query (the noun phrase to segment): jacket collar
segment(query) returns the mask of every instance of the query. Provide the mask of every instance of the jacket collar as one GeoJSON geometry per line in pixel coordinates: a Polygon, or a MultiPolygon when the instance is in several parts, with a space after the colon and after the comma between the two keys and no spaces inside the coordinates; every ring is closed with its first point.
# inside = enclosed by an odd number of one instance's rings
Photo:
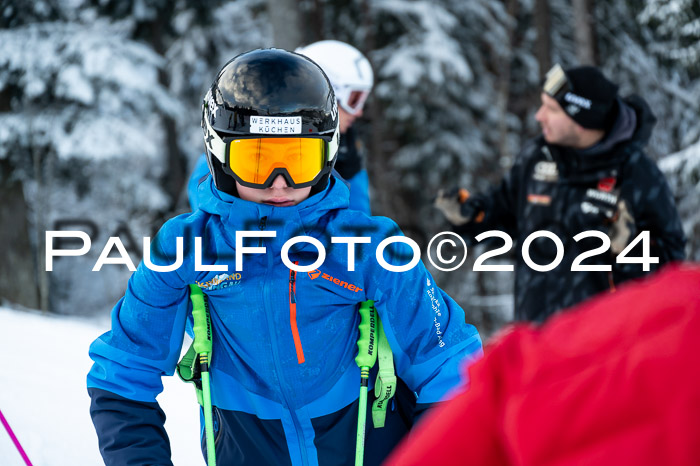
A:
{"type": "MultiPolygon", "coordinates": [[[[265,241],[272,247],[279,247],[290,238],[302,235],[320,237],[329,218],[328,214],[334,210],[347,208],[349,204],[349,189],[334,176],[330,176],[328,184],[325,189],[311,196],[295,206],[279,207],[247,201],[220,191],[215,188],[210,175],[198,188],[199,208],[213,216],[218,217],[223,227],[222,233],[231,247],[235,247],[235,231],[275,231],[277,236],[265,241]]],[[[298,250],[315,249],[312,245],[305,243],[298,243],[298,250]]]]}

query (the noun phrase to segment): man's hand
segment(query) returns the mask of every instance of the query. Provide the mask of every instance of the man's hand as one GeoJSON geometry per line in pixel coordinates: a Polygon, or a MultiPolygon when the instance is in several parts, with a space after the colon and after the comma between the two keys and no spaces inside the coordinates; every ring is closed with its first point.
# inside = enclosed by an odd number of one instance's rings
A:
{"type": "Polygon", "coordinates": [[[477,224],[482,221],[485,213],[473,202],[468,202],[470,195],[466,189],[462,188],[455,188],[446,193],[445,190],[439,190],[433,204],[437,208],[443,213],[450,223],[456,226],[461,226],[474,220],[477,224]]]}

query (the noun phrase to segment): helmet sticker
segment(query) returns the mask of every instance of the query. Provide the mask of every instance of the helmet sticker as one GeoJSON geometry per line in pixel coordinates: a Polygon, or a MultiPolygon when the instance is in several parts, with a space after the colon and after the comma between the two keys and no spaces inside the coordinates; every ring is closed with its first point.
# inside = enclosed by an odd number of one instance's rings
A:
{"type": "Polygon", "coordinates": [[[300,116],[294,117],[272,117],[250,116],[250,132],[258,134],[302,134],[302,119],[300,116]]]}
{"type": "Polygon", "coordinates": [[[217,114],[220,110],[218,105],[217,105],[213,96],[211,90],[209,90],[206,95],[205,98],[205,106],[207,106],[210,114],[212,118],[216,118],[217,114]]]}
{"type": "Polygon", "coordinates": [[[332,119],[334,120],[337,118],[338,114],[338,105],[337,100],[334,100],[332,103],[331,114],[332,119]]]}

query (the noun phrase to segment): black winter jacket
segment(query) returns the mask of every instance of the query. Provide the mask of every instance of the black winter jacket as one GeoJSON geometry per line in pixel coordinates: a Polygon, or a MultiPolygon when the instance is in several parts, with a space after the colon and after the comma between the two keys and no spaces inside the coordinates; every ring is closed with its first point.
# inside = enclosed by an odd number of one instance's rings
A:
{"type": "MultiPolygon", "coordinates": [[[[484,211],[485,217],[481,223],[470,223],[457,230],[471,239],[482,231],[499,230],[509,233],[516,243],[515,288],[515,320],[542,321],[557,311],[578,303],[600,292],[613,289],[621,282],[644,275],[641,264],[619,264],[610,249],[583,260],[582,265],[611,264],[612,271],[572,271],[572,266],[579,255],[603,245],[600,238],[585,238],[577,242],[572,238],[583,231],[597,230],[608,234],[615,214],[619,213],[620,201],[624,200],[634,220],[631,229],[630,243],[642,231],[650,231],[650,256],[659,258],[659,263],[650,265],[653,272],[666,262],[684,259],[685,238],[670,189],[658,167],[643,151],[656,120],[645,101],[636,95],[620,101],[617,120],[604,139],[591,148],[580,150],[547,144],[541,136],[525,145],[509,173],[491,193],[470,197],[461,210],[484,211]],[[527,237],[538,229],[555,233],[562,241],[564,255],[559,265],[550,272],[538,272],[526,264],[520,248],[527,237]]],[[[537,264],[546,265],[554,261],[557,252],[554,242],[548,238],[537,238],[528,247],[530,259],[537,264]]],[[[626,256],[641,257],[642,241],[626,256]]]]}

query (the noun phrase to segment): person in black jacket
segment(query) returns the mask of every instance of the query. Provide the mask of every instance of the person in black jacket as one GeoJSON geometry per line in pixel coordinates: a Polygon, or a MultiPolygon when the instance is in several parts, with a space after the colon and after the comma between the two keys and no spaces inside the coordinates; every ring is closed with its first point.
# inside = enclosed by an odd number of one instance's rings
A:
{"type": "Polygon", "coordinates": [[[480,233],[491,230],[506,231],[520,246],[515,267],[515,320],[543,321],[552,314],[606,290],[613,290],[621,282],[644,275],[666,263],[684,259],[685,238],[670,189],[656,164],[643,152],[656,120],[647,103],[639,96],[619,97],[617,85],[609,81],[598,68],[587,66],[564,70],[557,64],[547,74],[541,95],[541,106],[535,116],[542,129],[542,134],[525,145],[510,171],[498,186],[488,193],[470,196],[464,190],[448,193],[439,191],[435,203],[459,233],[472,240],[480,233]],[[558,248],[554,238],[536,232],[543,230],[552,233],[562,241],[558,248]]]}

